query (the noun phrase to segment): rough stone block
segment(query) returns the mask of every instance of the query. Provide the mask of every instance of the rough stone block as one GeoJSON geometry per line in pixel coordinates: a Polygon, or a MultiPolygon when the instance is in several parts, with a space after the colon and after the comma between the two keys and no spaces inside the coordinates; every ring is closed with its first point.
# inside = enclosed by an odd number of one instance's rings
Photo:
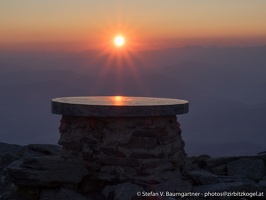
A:
{"type": "Polygon", "coordinates": [[[213,173],[217,175],[226,175],[227,173],[227,165],[226,164],[222,164],[220,165],[219,165],[215,167],[213,167],[210,171],[213,173]]]}
{"type": "Polygon", "coordinates": [[[162,180],[166,181],[172,179],[182,179],[182,175],[180,171],[179,170],[175,170],[171,171],[170,170],[163,172],[158,175],[162,180]]]}
{"type": "Polygon", "coordinates": [[[59,190],[53,189],[43,189],[41,192],[39,200],[89,200],[88,198],[72,190],[65,188],[60,188],[59,190]]]}
{"type": "Polygon", "coordinates": [[[201,162],[205,162],[206,167],[210,170],[212,168],[222,164],[226,164],[231,161],[233,161],[239,159],[239,157],[219,157],[217,158],[213,158],[201,159],[200,158],[201,162]]]}
{"type": "Polygon", "coordinates": [[[137,168],[141,166],[141,164],[139,160],[131,158],[126,158],[110,157],[106,157],[101,160],[100,159],[100,163],[107,165],[127,166],[136,167],[137,167],[137,168]]]}
{"type": "Polygon", "coordinates": [[[192,190],[192,186],[190,182],[182,180],[178,178],[175,178],[161,183],[152,187],[152,188],[156,188],[156,191],[161,191],[178,192],[190,192],[192,190]]]}
{"type": "Polygon", "coordinates": [[[16,160],[20,159],[19,158],[18,156],[11,153],[7,153],[1,157],[0,162],[0,169],[3,168],[7,167],[7,166],[16,160]]]}
{"type": "Polygon", "coordinates": [[[154,139],[160,138],[164,136],[167,136],[168,134],[169,133],[165,130],[150,130],[142,131],[138,130],[138,131],[133,132],[132,136],[135,137],[139,137],[152,138],[156,138],[154,139]]]}
{"type": "Polygon", "coordinates": [[[126,156],[117,149],[113,147],[103,147],[99,149],[101,150],[100,151],[104,153],[106,156],[119,157],[124,157],[126,156]]]}
{"type": "Polygon", "coordinates": [[[15,155],[16,154],[22,149],[22,146],[14,144],[8,144],[0,142],[0,158],[7,153],[11,153],[15,155]]]}
{"type": "Polygon", "coordinates": [[[111,182],[114,180],[118,180],[122,182],[132,180],[134,176],[135,177],[138,176],[138,170],[134,168],[126,166],[102,166],[97,174],[97,178],[100,180],[111,182]]]}
{"type": "Polygon", "coordinates": [[[171,163],[169,160],[164,160],[164,161],[163,163],[161,159],[150,159],[148,160],[142,160],[142,165],[141,169],[144,170],[154,168],[160,165],[160,164],[168,162],[171,163]]]}
{"type": "Polygon", "coordinates": [[[132,154],[132,158],[141,159],[151,159],[158,158],[158,157],[151,153],[143,152],[135,152],[133,153],[132,154]]]}
{"type": "Polygon", "coordinates": [[[210,184],[216,183],[218,179],[216,175],[213,174],[208,171],[204,170],[193,170],[195,171],[191,171],[187,172],[190,176],[197,184],[203,184],[201,185],[210,184]]]}
{"type": "Polygon", "coordinates": [[[227,167],[228,171],[228,175],[233,176],[239,176],[246,177],[251,179],[258,180],[262,178],[266,173],[266,169],[263,160],[257,159],[242,158],[242,159],[237,160],[229,162],[228,161],[227,167]]]}
{"type": "Polygon", "coordinates": [[[169,159],[173,161],[173,163],[174,161],[176,165],[181,166],[182,166],[185,159],[185,155],[184,150],[180,150],[176,152],[172,155],[169,155],[169,159]]]}
{"type": "Polygon", "coordinates": [[[62,147],[57,145],[47,144],[30,144],[25,146],[20,150],[19,155],[23,157],[33,157],[49,155],[60,155],[62,152],[62,147]]]}
{"type": "Polygon", "coordinates": [[[123,183],[113,186],[109,186],[105,187],[102,191],[102,193],[107,199],[120,200],[132,200],[135,195],[137,198],[137,192],[142,192],[143,190],[143,188],[137,185],[133,184],[129,182],[125,182],[127,183],[123,183]]]}
{"type": "Polygon", "coordinates": [[[171,144],[180,138],[177,137],[177,135],[167,135],[169,136],[164,136],[158,139],[158,144],[166,145],[171,143],[171,144]]]}
{"type": "Polygon", "coordinates": [[[206,185],[201,185],[193,187],[193,192],[201,192],[203,193],[208,191],[211,192],[219,192],[228,191],[226,192],[233,191],[237,191],[234,189],[242,186],[244,186],[243,185],[248,187],[257,186],[255,185],[257,184],[248,182],[244,182],[240,181],[242,182],[225,182],[212,184],[206,185]]]}
{"type": "Polygon", "coordinates": [[[7,172],[12,182],[19,186],[46,187],[58,186],[67,185],[77,185],[81,181],[83,177],[89,174],[86,168],[81,162],[67,161],[59,157],[33,157],[31,158],[23,158],[19,160],[14,162],[7,167],[7,172]]]}
{"type": "Polygon", "coordinates": [[[122,146],[129,148],[137,148],[152,149],[156,147],[157,145],[157,141],[156,139],[141,137],[132,137],[128,143],[122,146]]]}
{"type": "Polygon", "coordinates": [[[266,180],[260,180],[258,184],[261,188],[262,187],[266,188],[266,180]]]}

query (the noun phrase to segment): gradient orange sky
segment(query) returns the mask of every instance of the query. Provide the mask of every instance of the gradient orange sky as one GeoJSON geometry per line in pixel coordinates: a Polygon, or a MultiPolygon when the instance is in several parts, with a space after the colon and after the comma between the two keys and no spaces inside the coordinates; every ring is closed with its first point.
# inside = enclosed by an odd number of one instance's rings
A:
{"type": "Polygon", "coordinates": [[[43,1],[29,0],[9,0],[0,2],[0,47],[7,48],[13,46],[27,47],[28,46],[39,46],[55,48],[58,47],[74,49],[89,49],[99,47],[106,45],[111,41],[116,34],[124,34],[128,43],[133,46],[147,48],[155,48],[166,47],[170,45],[208,45],[212,44],[223,45],[253,45],[266,44],[266,0],[260,0],[154,0],[137,0],[133,1],[115,0],[99,0],[95,1],[79,0],[47,0],[43,1]]]}

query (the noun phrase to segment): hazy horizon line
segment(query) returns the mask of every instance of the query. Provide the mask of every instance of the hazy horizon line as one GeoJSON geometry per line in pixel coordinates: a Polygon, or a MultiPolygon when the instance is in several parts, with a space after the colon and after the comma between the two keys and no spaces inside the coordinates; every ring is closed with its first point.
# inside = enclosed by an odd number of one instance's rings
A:
{"type": "MultiPolygon", "coordinates": [[[[229,44],[225,45],[215,44],[189,44],[173,46],[165,46],[154,48],[149,48],[137,49],[134,51],[138,52],[153,51],[157,51],[173,49],[194,48],[218,48],[222,49],[231,48],[254,48],[265,47],[266,45],[266,40],[265,43],[257,44],[229,44]]],[[[50,53],[48,52],[54,53],[52,52],[72,53],[79,53],[89,51],[93,52],[97,52],[102,51],[102,48],[82,48],[78,49],[66,48],[52,48],[54,49],[48,48],[36,48],[38,47],[32,48],[8,48],[2,47],[2,45],[0,42],[0,51],[3,52],[41,52],[46,53],[44,52],[50,53]]],[[[48,44],[52,44],[54,43],[50,43],[48,44]]]]}

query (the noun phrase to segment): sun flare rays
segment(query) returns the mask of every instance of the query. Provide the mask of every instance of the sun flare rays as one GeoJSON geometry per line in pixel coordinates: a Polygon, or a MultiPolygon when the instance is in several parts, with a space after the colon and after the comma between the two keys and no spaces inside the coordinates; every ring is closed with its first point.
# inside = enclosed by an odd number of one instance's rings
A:
{"type": "Polygon", "coordinates": [[[115,89],[116,95],[120,95],[124,94],[123,91],[130,93],[129,89],[125,89],[126,83],[130,79],[132,83],[134,89],[140,94],[146,94],[147,92],[145,85],[141,79],[141,74],[139,74],[139,68],[148,66],[146,59],[140,54],[140,50],[138,48],[139,43],[137,38],[137,34],[133,29],[125,28],[119,28],[120,31],[115,30],[115,28],[110,28],[108,33],[105,28],[105,33],[103,33],[102,41],[102,45],[99,52],[96,63],[101,63],[101,68],[99,76],[100,77],[95,84],[95,92],[104,87],[114,87],[115,84],[115,89]],[[107,84],[105,83],[110,82],[107,84]]]}

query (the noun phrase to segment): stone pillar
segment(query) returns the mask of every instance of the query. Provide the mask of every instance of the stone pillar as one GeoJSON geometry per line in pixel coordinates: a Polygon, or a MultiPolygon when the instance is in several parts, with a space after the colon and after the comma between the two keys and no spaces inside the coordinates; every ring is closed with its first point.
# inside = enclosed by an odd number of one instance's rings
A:
{"type": "MultiPolygon", "coordinates": [[[[63,147],[63,157],[67,159],[77,159],[82,160],[93,177],[97,180],[105,182],[115,182],[119,183],[128,181],[139,184],[155,184],[167,180],[171,171],[177,170],[183,165],[185,157],[184,147],[184,143],[181,136],[181,131],[175,115],[172,114],[176,112],[176,108],[171,104],[174,111],[167,112],[167,110],[161,108],[164,112],[162,113],[155,109],[149,110],[152,106],[141,107],[141,116],[138,116],[138,107],[134,107],[133,111],[126,106],[113,106],[117,109],[119,109],[119,113],[113,114],[115,116],[107,116],[113,113],[99,112],[99,108],[102,112],[103,107],[96,108],[98,116],[90,114],[92,116],[75,116],[68,110],[67,112],[55,105],[52,110],[63,114],[59,130],[61,135],[59,142],[63,147]],[[125,109],[131,114],[128,117],[122,110],[125,109]],[[145,116],[144,107],[150,116],[145,116]]],[[[184,114],[188,109],[185,107],[181,108],[179,105],[179,111],[183,109],[184,114]]],[[[185,103],[181,105],[187,105],[187,101],[185,103]]],[[[75,113],[81,114],[75,110],[75,113]]],[[[110,111],[109,108],[106,112],[110,111]]]]}
{"type": "Polygon", "coordinates": [[[63,156],[66,158],[79,159],[83,160],[90,172],[94,172],[96,177],[100,180],[107,181],[116,181],[121,182],[129,180],[132,182],[156,183],[164,180],[165,172],[174,170],[183,165],[185,155],[184,150],[184,143],[182,139],[179,124],[176,120],[176,116],[158,117],[107,118],[83,117],[75,117],[63,116],[61,122],[60,130],[61,136],[59,142],[63,147],[63,156]]]}

